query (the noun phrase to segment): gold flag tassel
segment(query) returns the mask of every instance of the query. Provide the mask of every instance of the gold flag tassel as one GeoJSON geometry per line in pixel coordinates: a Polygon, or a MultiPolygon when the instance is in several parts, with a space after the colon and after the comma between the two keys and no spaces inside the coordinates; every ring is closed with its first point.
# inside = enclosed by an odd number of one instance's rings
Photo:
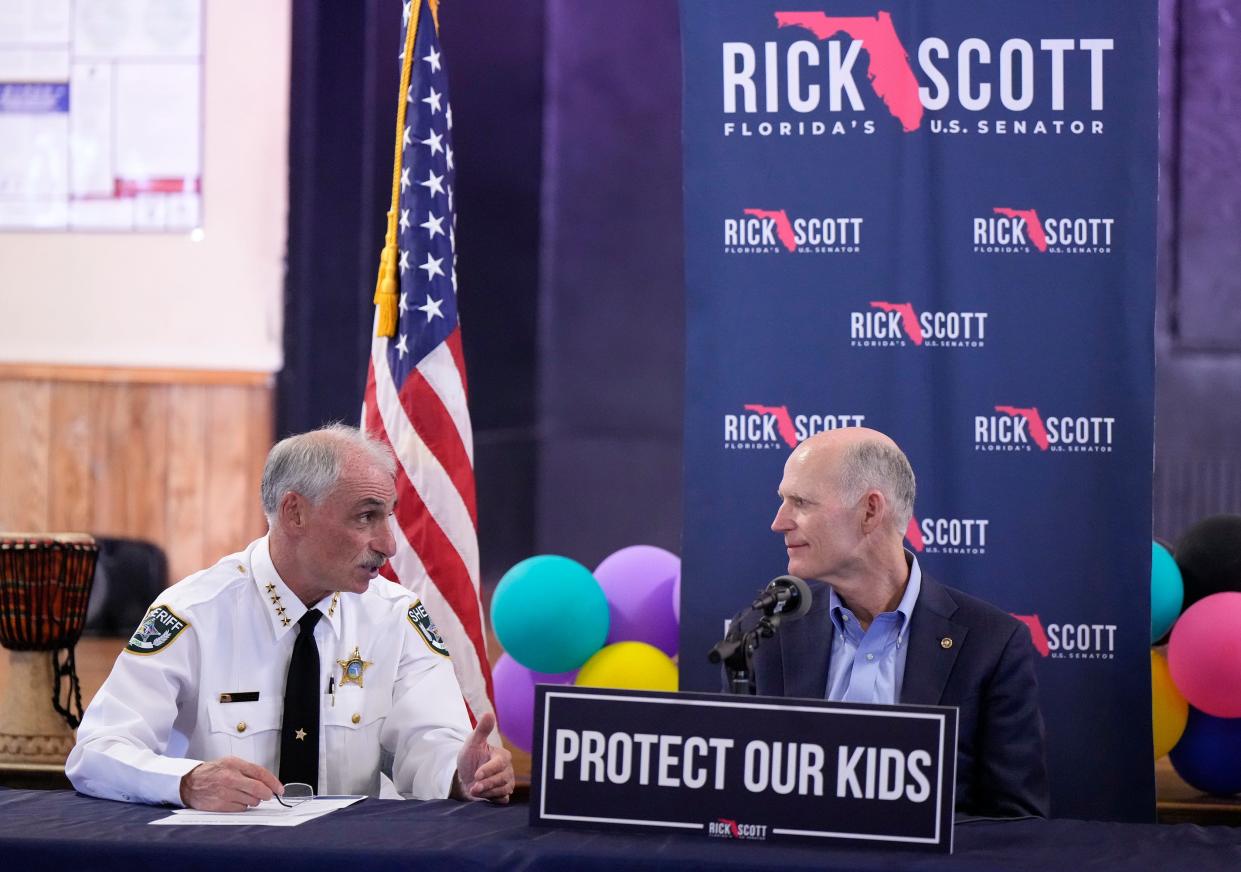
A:
{"type": "Polygon", "coordinates": [[[395,334],[398,310],[398,287],[397,274],[398,254],[397,231],[403,144],[408,89],[410,82],[416,34],[420,20],[421,0],[411,0],[401,71],[394,153],[394,164],[392,182],[391,205],[387,215],[387,226],[384,246],[381,252],[377,282],[373,302],[378,308],[376,337],[391,337],[395,334]]]}

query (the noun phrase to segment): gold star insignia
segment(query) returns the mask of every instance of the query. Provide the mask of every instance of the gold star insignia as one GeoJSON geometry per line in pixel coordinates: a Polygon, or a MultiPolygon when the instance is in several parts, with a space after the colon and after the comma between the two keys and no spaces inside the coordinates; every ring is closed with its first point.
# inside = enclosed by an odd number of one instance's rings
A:
{"type": "Polygon", "coordinates": [[[295,738],[300,741],[301,740],[305,740],[307,734],[304,729],[298,729],[295,733],[295,738]]]}
{"type": "Polygon", "coordinates": [[[282,605],[277,607],[276,612],[281,616],[285,616],[286,610],[282,605]]]}
{"type": "Polygon", "coordinates": [[[347,659],[337,660],[342,669],[339,685],[343,686],[349,683],[356,683],[359,687],[363,687],[363,678],[365,670],[374,664],[361,658],[359,647],[355,646],[351,656],[347,659]]]}
{"type": "Polygon", "coordinates": [[[286,617],[282,617],[283,626],[287,626],[290,624],[290,620],[286,617]]]}

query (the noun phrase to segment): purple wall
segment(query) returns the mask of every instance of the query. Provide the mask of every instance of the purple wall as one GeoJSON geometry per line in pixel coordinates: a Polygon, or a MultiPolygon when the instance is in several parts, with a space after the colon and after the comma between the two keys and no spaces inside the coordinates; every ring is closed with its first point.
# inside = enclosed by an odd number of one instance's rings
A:
{"type": "Polygon", "coordinates": [[[536,543],[540,552],[564,553],[591,565],[617,548],[641,542],[680,551],[681,452],[684,352],[680,129],[681,70],[677,5],[669,0],[630,0],[618,16],[617,5],[549,0],[547,8],[541,271],[539,317],[539,457],[536,543]]]}
{"type": "Polygon", "coordinates": [[[1163,0],[1160,11],[1161,152],[1158,309],[1156,327],[1157,358],[1156,439],[1154,496],[1155,534],[1174,539],[1193,521],[1212,512],[1241,511],[1241,305],[1241,250],[1236,227],[1241,214],[1241,58],[1241,2],[1237,0],[1163,0]]]}

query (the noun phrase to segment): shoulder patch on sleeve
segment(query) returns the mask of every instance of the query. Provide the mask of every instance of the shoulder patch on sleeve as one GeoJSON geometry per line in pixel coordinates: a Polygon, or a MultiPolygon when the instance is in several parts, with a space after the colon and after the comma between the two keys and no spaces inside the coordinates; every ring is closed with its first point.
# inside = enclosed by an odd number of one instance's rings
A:
{"type": "Polygon", "coordinates": [[[125,649],[132,653],[146,655],[156,653],[170,645],[190,624],[165,606],[157,605],[151,608],[128,642],[125,649]]]}
{"type": "Polygon", "coordinates": [[[419,634],[430,649],[435,653],[445,657],[451,656],[444,641],[440,636],[434,623],[424,605],[418,600],[407,611],[407,617],[411,625],[419,634]]]}

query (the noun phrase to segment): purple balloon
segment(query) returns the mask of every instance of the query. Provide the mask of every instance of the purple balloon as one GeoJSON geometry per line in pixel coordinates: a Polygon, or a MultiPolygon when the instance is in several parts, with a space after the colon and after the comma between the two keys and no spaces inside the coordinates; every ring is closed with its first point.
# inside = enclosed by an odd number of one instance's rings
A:
{"type": "Polygon", "coordinates": [[[550,674],[533,672],[513,659],[509,654],[503,653],[493,667],[492,672],[498,725],[505,738],[514,746],[529,753],[532,749],[534,714],[534,690],[536,684],[572,684],[576,677],[577,670],[568,673],[550,674]]]}
{"type": "Polygon", "coordinates": [[[679,610],[673,606],[673,591],[680,574],[680,559],[670,552],[654,546],[636,545],[619,550],[602,561],[593,573],[605,593],[610,609],[610,625],[605,645],[625,641],[639,641],[652,645],[671,657],[677,654],[679,639],[679,610]]]}

